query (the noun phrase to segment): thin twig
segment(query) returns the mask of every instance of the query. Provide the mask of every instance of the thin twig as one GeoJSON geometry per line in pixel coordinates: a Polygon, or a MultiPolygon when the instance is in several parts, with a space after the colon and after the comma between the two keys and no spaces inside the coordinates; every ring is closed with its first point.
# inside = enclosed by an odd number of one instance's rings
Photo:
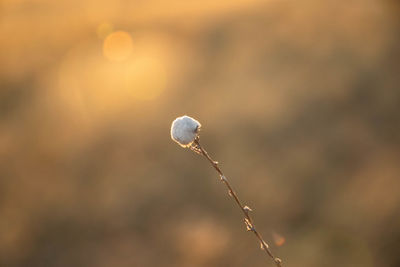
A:
{"type": "Polygon", "coordinates": [[[197,153],[203,155],[211,164],[218,173],[222,182],[226,185],[229,194],[235,201],[244,214],[244,220],[248,231],[252,231],[260,242],[261,247],[269,256],[273,260],[277,267],[282,267],[281,263],[283,263],[281,259],[274,256],[269,248],[269,246],[264,240],[261,235],[256,229],[252,219],[249,214],[251,210],[248,206],[244,206],[239,199],[237,195],[228,181],[226,177],[218,166],[218,162],[213,160],[209,155],[205,149],[200,145],[198,136],[194,141],[194,145],[190,148],[197,153]]]}

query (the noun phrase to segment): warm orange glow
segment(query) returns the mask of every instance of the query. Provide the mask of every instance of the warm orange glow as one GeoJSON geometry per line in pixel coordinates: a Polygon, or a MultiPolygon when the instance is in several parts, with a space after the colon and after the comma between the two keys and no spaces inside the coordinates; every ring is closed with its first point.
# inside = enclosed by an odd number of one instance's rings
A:
{"type": "Polygon", "coordinates": [[[131,55],[133,48],[133,44],[132,39],[129,33],[122,31],[118,31],[106,36],[108,37],[104,40],[103,49],[103,53],[106,58],[112,61],[123,61],[127,59],[131,55]]]}
{"type": "Polygon", "coordinates": [[[100,39],[105,39],[113,30],[113,26],[109,23],[105,23],[107,22],[100,24],[97,28],[97,34],[100,39]]]}
{"type": "Polygon", "coordinates": [[[135,39],[135,48],[126,60],[115,63],[115,61],[107,60],[100,54],[85,43],[77,45],[66,54],[58,69],[58,77],[56,85],[59,90],[49,90],[50,94],[63,104],[63,110],[68,110],[69,114],[74,118],[83,118],[82,123],[86,123],[85,118],[89,115],[92,122],[107,115],[114,114],[136,103],[144,101],[154,100],[166,89],[170,76],[166,66],[172,67],[174,65],[168,61],[169,50],[167,50],[167,41],[164,39],[147,38],[143,37],[135,39]]]}
{"type": "Polygon", "coordinates": [[[166,73],[164,68],[160,61],[150,57],[137,57],[126,69],[124,75],[124,87],[128,94],[137,99],[142,100],[148,100],[153,99],[156,97],[164,90],[166,81],[166,73]]]}

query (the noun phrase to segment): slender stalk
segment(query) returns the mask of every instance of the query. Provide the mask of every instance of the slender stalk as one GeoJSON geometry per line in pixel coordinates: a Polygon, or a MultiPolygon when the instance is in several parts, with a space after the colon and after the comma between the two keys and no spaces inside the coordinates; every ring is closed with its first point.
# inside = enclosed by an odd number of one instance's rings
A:
{"type": "Polygon", "coordinates": [[[196,152],[204,156],[211,164],[218,173],[222,182],[225,184],[228,190],[229,194],[234,200],[242,211],[244,215],[244,221],[246,225],[248,231],[252,231],[260,242],[261,247],[275,263],[277,267],[282,267],[281,263],[283,263],[281,259],[274,256],[271,251],[268,244],[264,240],[261,235],[256,229],[252,219],[249,214],[251,210],[248,206],[244,206],[239,199],[236,192],[235,192],[220,168],[217,161],[215,161],[211,158],[206,150],[200,145],[198,136],[194,141],[194,145],[192,145],[191,149],[196,152]]]}

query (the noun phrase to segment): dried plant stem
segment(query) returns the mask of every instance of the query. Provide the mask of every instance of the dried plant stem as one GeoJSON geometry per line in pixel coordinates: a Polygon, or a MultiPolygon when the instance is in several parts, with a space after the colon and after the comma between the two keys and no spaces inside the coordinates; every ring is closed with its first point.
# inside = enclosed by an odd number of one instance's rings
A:
{"type": "Polygon", "coordinates": [[[225,184],[228,189],[229,194],[235,201],[244,214],[244,221],[246,225],[248,231],[252,231],[260,242],[261,247],[269,256],[273,260],[277,267],[282,267],[281,262],[282,263],[281,259],[274,256],[269,248],[269,246],[264,240],[261,235],[256,229],[252,219],[249,214],[251,210],[248,206],[244,206],[239,199],[237,195],[230,184],[220,168],[219,169],[218,163],[211,158],[205,149],[201,146],[199,142],[199,138],[196,138],[193,143],[191,149],[197,153],[204,156],[211,164],[218,173],[222,182],[225,184]]]}

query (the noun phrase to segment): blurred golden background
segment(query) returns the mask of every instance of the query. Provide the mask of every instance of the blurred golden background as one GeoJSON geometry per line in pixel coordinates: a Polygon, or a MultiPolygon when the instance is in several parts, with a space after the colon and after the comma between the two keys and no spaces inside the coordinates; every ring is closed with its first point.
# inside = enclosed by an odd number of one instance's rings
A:
{"type": "Polygon", "coordinates": [[[187,114],[202,122],[201,141],[211,155],[217,160],[244,202],[252,208],[257,227],[286,266],[400,266],[400,168],[399,159],[400,75],[400,5],[394,0],[317,1],[256,0],[216,1],[150,1],[2,0],[0,7],[0,266],[121,266],[233,266],[273,266],[252,235],[246,232],[240,211],[234,206],[214,171],[203,158],[174,144],[169,137],[169,125],[175,117],[187,114]]]}

